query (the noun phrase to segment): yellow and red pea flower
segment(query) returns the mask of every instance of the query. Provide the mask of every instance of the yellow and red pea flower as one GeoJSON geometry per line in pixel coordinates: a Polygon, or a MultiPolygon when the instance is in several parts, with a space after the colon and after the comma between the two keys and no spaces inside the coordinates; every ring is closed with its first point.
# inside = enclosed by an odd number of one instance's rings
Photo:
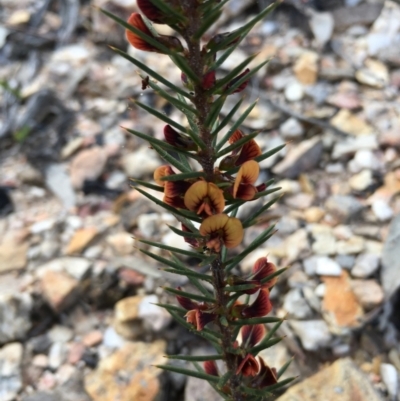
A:
{"type": "Polygon", "coordinates": [[[278,381],[276,368],[271,368],[267,365],[263,359],[259,357],[259,361],[260,369],[258,373],[254,378],[252,381],[251,386],[254,388],[256,388],[260,389],[276,384],[278,381]]]}
{"type": "Polygon", "coordinates": [[[255,301],[250,305],[245,305],[238,303],[233,306],[232,311],[233,316],[237,318],[250,318],[263,317],[269,314],[272,310],[272,304],[270,299],[269,290],[264,288],[260,289],[259,293],[255,301]]]}
{"type": "Polygon", "coordinates": [[[187,137],[179,133],[169,125],[164,126],[164,137],[166,142],[173,146],[190,151],[192,151],[197,150],[197,146],[190,137],[187,137]]]}
{"type": "Polygon", "coordinates": [[[163,201],[167,204],[173,207],[186,209],[183,198],[186,192],[189,188],[191,184],[188,182],[182,180],[176,181],[165,181],[161,178],[171,175],[175,174],[174,170],[168,165],[164,165],[157,168],[152,176],[157,184],[164,187],[164,196],[163,201]]]}
{"type": "MultiPolygon", "coordinates": [[[[178,38],[171,36],[162,35],[155,37],[145,23],[142,16],[138,13],[132,13],[127,22],[131,25],[150,37],[155,40],[162,44],[168,48],[175,51],[180,52],[184,50],[182,45],[178,38]]],[[[164,54],[164,52],[146,41],[136,34],[130,30],[126,29],[126,37],[129,43],[134,47],[140,50],[159,53],[164,54]]]]}
{"type": "Polygon", "coordinates": [[[190,187],[186,192],[184,196],[184,203],[187,209],[193,211],[202,216],[209,216],[222,213],[225,207],[225,201],[223,191],[218,186],[213,183],[201,180],[194,183],[190,187]]]}
{"type": "Polygon", "coordinates": [[[260,169],[258,163],[253,160],[249,160],[242,164],[238,172],[234,183],[233,190],[233,197],[241,199],[248,201],[252,200],[257,193],[258,192],[257,188],[253,185],[257,180],[259,175],[260,169]]]}
{"type": "Polygon", "coordinates": [[[252,355],[248,354],[244,357],[239,357],[239,363],[236,371],[236,375],[241,374],[244,376],[255,376],[259,373],[260,367],[256,358],[252,355]]]}
{"type": "Polygon", "coordinates": [[[241,341],[241,346],[247,348],[251,348],[258,344],[260,342],[261,342],[264,337],[266,333],[265,325],[261,324],[257,324],[255,325],[246,325],[242,327],[240,331],[242,342],[241,341]]]}
{"type": "MultiPolygon", "coordinates": [[[[228,170],[236,166],[240,166],[247,161],[252,160],[261,155],[262,153],[261,149],[255,140],[252,139],[247,142],[241,147],[232,151],[230,155],[226,156],[220,163],[219,168],[222,170],[228,170]]],[[[241,130],[237,129],[232,135],[229,139],[229,144],[233,144],[245,136],[241,130]]]]}
{"type": "MultiPolygon", "coordinates": [[[[195,302],[188,298],[181,296],[176,296],[177,300],[182,307],[188,311],[185,316],[187,322],[194,325],[199,332],[209,323],[215,320],[217,316],[215,313],[209,312],[211,308],[210,306],[203,302],[195,302]]],[[[176,289],[180,290],[180,286],[176,289]]]]}
{"type": "Polygon", "coordinates": [[[221,250],[221,246],[224,245],[227,249],[237,247],[242,242],[244,234],[242,223],[239,219],[221,213],[207,217],[201,224],[199,230],[201,235],[207,237],[206,245],[211,250],[218,252],[221,250]]]}

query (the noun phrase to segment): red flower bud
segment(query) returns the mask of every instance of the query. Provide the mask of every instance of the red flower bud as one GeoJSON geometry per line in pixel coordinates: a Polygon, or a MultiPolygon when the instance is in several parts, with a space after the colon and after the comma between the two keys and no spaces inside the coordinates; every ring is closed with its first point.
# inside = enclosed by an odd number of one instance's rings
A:
{"type": "Polygon", "coordinates": [[[210,360],[212,361],[205,361],[203,365],[204,369],[207,374],[215,376],[219,376],[217,366],[214,360],[210,360]]]}
{"type": "Polygon", "coordinates": [[[161,10],[156,6],[149,0],[137,0],[137,4],[139,8],[146,17],[150,20],[155,23],[162,24],[164,24],[165,17],[161,10]]]}
{"type": "Polygon", "coordinates": [[[203,89],[207,90],[211,88],[215,85],[216,78],[216,74],[215,70],[214,70],[207,72],[203,77],[202,81],[202,85],[203,89]]]}
{"type": "MultiPolygon", "coordinates": [[[[237,82],[246,75],[250,72],[250,69],[246,69],[245,71],[230,81],[225,88],[225,90],[229,90],[232,86],[234,86],[236,82],[237,82]]],[[[247,86],[249,82],[249,80],[247,80],[243,82],[231,93],[238,93],[244,90],[247,86]]]]}

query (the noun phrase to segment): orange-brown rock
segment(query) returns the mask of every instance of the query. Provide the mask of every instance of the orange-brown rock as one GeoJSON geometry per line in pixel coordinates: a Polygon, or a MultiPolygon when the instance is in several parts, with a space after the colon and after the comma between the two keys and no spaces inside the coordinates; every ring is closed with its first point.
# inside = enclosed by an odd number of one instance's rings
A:
{"type": "Polygon", "coordinates": [[[331,331],[339,333],[344,329],[349,328],[353,328],[359,326],[360,319],[363,315],[363,310],[356,297],[352,289],[351,283],[349,275],[346,271],[342,271],[342,273],[339,277],[325,276],[321,279],[325,282],[326,288],[322,308],[325,319],[330,326],[331,331]]]}
{"type": "Polygon", "coordinates": [[[344,359],[339,359],[330,366],[324,369],[300,383],[291,387],[283,396],[279,397],[277,401],[382,401],[381,397],[377,394],[370,381],[356,366],[348,357],[344,359]]]}
{"type": "Polygon", "coordinates": [[[153,366],[165,363],[163,356],[165,353],[166,343],[160,340],[152,343],[134,342],[127,343],[120,349],[110,356],[103,359],[96,370],[85,377],[84,383],[87,393],[92,397],[93,401],[154,401],[160,390],[160,385],[158,377],[161,371],[153,366]]]}
{"type": "Polygon", "coordinates": [[[96,236],[97,236],[98,232],[97,228],[93,227],[88,227],[77,230],[71,239],[67,247],[66,252],[67,255],[70,255],[79,253],[85,249],[96,236]]]}

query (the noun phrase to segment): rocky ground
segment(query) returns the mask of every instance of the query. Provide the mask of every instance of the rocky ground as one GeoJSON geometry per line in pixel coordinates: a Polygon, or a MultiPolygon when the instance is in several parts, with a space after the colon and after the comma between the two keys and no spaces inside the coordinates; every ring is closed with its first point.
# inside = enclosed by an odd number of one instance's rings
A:
{"type": "MultiPolygon", "coordinates": [[[[162,162],[146,144],[124,132],[121,125],[161,137],[163,124],[133,105],[132,98],[157,107],[176,121],[183,121],[181,115],[149,90],[143,91],[135,68],[109,49],[108,44],[126,48],[123,32],[91,5],[103,6],[124,18],[137,7],[134,0],[70,0],[66,1],[2,0],[0,34],[0,81],[2,94],[0,140],[0,400],[4,401],[181,401],[219,400],[203,383],[172,374],[163,374],[151,365],[164,363],[166,353],[202,353],[208,345],[179,327],[155,302],[175,302],[165,295],[160,285],[186,285],[185,279],[169,275],[135,249],[133,236],[148,238],[179,247],[187,246],[166,227],[177,223],[172,216],[146,200],[129,185],[129,177],[151,180],[152,172],[162,162]]],[[[243,128],[264,130],[257,139],[265,150],[287,143],[286,149],[262,163],[262,181],[275,178],[283,197],[245,237],[245,246],[274,221],[280,230],[267,244],[243,261],[240,271],[247,272],[258,257],[268,255],[279,267],[292,266],[273,292],[274,314],[289,317],[280,333],[285,340],[263,354],[268,363],[279,368],[291,355],[296,356],[288,374],[298,376],[298,384],[279,397],[279,401],[350,401],[399,400],[398,377],[400,366],[399,332],[400,276],[400,3],[380,0],[307,1],[287,0],[272,17],[258,26],[221,69],[221,75],[253,52],[260,51],[259,60],[272,57],[267,69],[261,69],[245,93],[247,104],[260,98],[243,128]]],[[[269,2],[231,0],[220,24],[221,31],[230,31],[269,2]]],[[[166,57],[129,49],[130,53],[179,85],[180,75],[166,57]]],[[[240,212],[242,217],[253,213],[260,205],[253,202],[240,212]]],[[[222,112],[226,113],[237,99],[234,95],[222,112]]]]}

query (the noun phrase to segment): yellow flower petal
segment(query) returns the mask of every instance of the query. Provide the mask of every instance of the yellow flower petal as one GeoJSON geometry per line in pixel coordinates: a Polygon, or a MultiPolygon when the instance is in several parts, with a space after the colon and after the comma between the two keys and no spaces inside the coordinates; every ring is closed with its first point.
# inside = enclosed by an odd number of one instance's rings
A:
{"type": "Polygon", "coordinates": [[[159,185],[164,187],[166,182],[167,181],[163,181],[160,179],[166,176],[175,174],[175,173],[171,167],[167,165],[164,165],[159,167],[154,171],[153,177],[156,183],[159,185]]]}
{"type": "Polygon", "coordinates": [[[236,218],[230,217],[225,226],[224,227],[224,233],[225,231],[224,239],[224,243],[227,248],[233,248],[239,245],[242,241],[243,240],[244,232],[242,224],[240,220],[236,218]]]}
{"type": "Polygon", "coordinates": [[[233,195],[235,198],[240,184],[254,184],[259,176],[260,169],[258,164],[255,160],[251,160],[244,163],[240,168],[236,177],[233,189],[233,195]]]}
{"type": "Polygon", "coordinates": [[[215,184],[204,181],[199,181],[191,185],[191,186],[186,192],[184,197],[184,201],[186,206],[189,210],[194,211],[199,214],[211,215],[215,213],[221,213],[225,206],[225,202],[222,190],[219,189],[215,184]]]}

